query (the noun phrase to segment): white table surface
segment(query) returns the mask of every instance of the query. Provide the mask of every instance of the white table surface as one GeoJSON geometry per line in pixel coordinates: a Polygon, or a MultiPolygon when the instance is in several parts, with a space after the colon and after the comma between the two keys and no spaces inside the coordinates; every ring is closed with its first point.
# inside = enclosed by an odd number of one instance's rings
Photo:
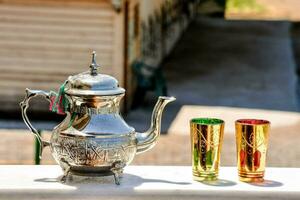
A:
{"type": "Polygon", "coordinates": [[[0,199],[10,200],[15,199],[106,199],[141,199],[145,200],[150,199],[208,199],[220,199],[224,200],[229,199],[252,199],[281,199],[300,199],[300,168],[267,168],[266,179],[265,183],[258,185],[243,183],[238,181],[237,172],[236,167],[222,167],[220,170],[220,181],[208,183],[201,183],[192,180],[191,167],[183,166],[128,166],[125,170],[124,176],[121,180],[121,185],[115,185],[112,177],[96,178],[98,179],[74,177],[73,181],[69,180],[65,185],[56,180],[61,176],[62,172],[59,166],[53,165],[29,166],[31,165],[2,165],[0,168],[0,199]]]}

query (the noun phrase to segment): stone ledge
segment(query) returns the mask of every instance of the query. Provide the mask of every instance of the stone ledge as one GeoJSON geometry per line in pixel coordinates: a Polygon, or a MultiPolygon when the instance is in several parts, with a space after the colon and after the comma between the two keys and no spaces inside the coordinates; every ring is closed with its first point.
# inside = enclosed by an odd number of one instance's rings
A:
{"type": "Polygon", "coordinates": [[[4,165],[0,167],[0,199],[81,199],[175,199],[195,199],[199,200],[204,199],[261,199],[300,199],[300,184],[298,181],[300,178],[300,168],[267,168],[266,181],[262,184],[250,184],[239,182],[238,180],[236,168],[232,167],[221,167],[219,181],[204,184],[192,180],[191,167],[183,166],[130,166],[125,169],[125,173],[120,186],[115,185],[112,177],[98,178],[96,179],[75,177],[66,184],[62,184],[56,180],[63,174],[58,165],[50,165],[38,166],[26,165],[4,165]]]}

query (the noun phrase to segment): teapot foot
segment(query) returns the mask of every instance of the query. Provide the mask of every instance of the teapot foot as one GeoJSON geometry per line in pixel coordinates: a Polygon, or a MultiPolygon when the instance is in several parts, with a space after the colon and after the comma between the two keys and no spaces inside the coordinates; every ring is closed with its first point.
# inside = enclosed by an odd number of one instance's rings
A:
{"type": "Polygon", "coordinates": [[[116,185],[120,185],[120,177],[118,173],[114,173],[114,177],[115,183],[116,185]]]}
{"type": "Polygon", "coordinates": [[[116,185],[120,185],[120,180],[123,176],[123,167],[122,169],[114,170],[116,169],[112,170],[113,176],[114,174],[115,183],[116,185]]]}
{"type": "Polygon", "coordinates": [[[65,174],[60,178],[60,182],[63,183],[67,183],[69,181],[73,181],[73,177],[71,173],[70,172],[66,174],[65,174]]]}
{"type": "Polygon", "coordinates": [[[63,184],[64,183],[66,182],[68,177],[70,173],[71,167],[68,162],[63,159],[61,159],[61,165],[62,163],[64,173],[60,180],[63,184]]]}
{"type": "Polygon", "coordinates": [[[64,170],[64,173],[60,180],[63,184],[64,183],[66,182],[68,177],[70,177],[72,180],[72,176],[70,176],[70,167],[68,167],[68,168],[64,170]]]}
{"type": "Polygon", "coordinates": [[[112,172],[114,176],[115,182],[118,185],[120,185],[120,178],[122,178],[123,173],[125,165],[124,163],[120,161],[115,161],[117,162],[113,163],[113,167],[111,168],[111,172],[112,172]]]}

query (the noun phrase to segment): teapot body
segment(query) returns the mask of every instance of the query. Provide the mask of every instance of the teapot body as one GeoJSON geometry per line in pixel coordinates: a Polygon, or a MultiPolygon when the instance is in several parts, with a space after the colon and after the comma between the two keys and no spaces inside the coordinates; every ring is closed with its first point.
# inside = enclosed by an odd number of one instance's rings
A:
{"type": "Polygon", "coordinates": [[[70,103],[70,110],[63,122],[54,128],[50,143],[51,152],[57,163],[62,167],[64,171],[70,172],[73,174],[85,175],[84,174],[94,175],[114,173],[121,173],[124,167],[132,161],[136,153],[137,147],[137,142],[135,130],[126,124],[119,112],[119,103],[123,95],[102,97],[71,96],[67,96],[70,103]]]}
{"type": "MultiPolygon", "coordinates": [[[[87,137],[75,136],[77,134],[68,134],[58,128],[59,129],[54,129],[51,137],[50,144],[52,155],[56,161],[62,168],[65,173],[69,173],[80,175],[96,175],[116,173],[122,173],[124,167],[131,163],[136,153],[137,143],[134,133],[122,135],[108,135],[87,137]]],[[[71,126],[67,132],[71,133],[72,131],[77,132],[71,126]]]]}

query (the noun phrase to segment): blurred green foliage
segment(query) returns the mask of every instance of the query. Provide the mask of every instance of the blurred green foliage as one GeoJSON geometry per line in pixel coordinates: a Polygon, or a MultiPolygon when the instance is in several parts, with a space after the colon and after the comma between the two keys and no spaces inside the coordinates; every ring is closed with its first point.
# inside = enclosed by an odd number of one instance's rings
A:
{"type": "Polygon", "coordinates": [[[226,11],[233,12],[262,12],[266,9],[260,4],[256,2],[258,1],[254,0],[227,0],[226,5],[226,11]]]}

